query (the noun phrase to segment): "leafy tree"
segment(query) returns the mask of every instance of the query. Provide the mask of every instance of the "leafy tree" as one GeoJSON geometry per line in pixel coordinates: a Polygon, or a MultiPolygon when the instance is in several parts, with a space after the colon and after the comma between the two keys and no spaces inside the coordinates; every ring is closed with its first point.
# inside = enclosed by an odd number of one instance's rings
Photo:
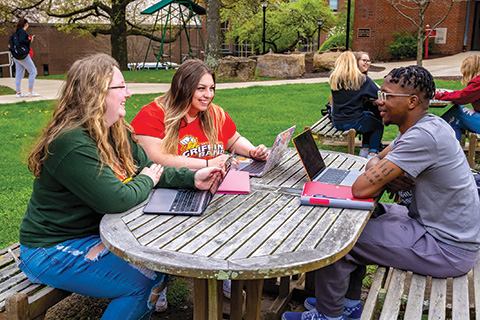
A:
{"type": "Polygon", "coordinates": [[[414,24],[417,29],[417,65],[422,67],[423,61],[423,44],[425,40],[437,26],[445,20],[449,14],[454,4],[454,0],[449,0],[449,6],[444,16],[437,22],[432,25],[431,30],[427,36],[425,33],[425,14],[433,0],[414,0],[410,1],[394,0],[387,0],[400,15],[408,20],[414,24]]]}
{"type": "MultiPolygon", "coordinates": [[[[321,0],[299,0],[294,2],[279,0],[273,0],[269,2],[266,13],[266,41],[267,47],[271,48],[274,52],[284,52],[295,46],[302,39],[307,39],[313,42],[318,29],[317,20],[321,17],[324,22],[322,29],[327,29],[333,26],[336,20],[325,1],[321,0]]],[[[247,41],[254,43],[256,49],[259,53],[263,45],[262,39],[263,31],[263,12],[259,0],[232,1],[223,0],[224,6],[222,10],[222,21],[229,21],[231,25],[231,30],[227,35],[227,39],[231,40],[235,39],[239,42],[247,41]]]]}

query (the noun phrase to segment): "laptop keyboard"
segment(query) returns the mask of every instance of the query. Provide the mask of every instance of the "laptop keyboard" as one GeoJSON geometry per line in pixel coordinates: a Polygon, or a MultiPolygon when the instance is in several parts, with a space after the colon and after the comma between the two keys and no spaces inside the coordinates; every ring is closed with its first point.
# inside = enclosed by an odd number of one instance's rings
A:
{"type": "Polygon", "coordinates": [[[350,172],[347,170],[332,168],[328,168],[328,169],[323,175],[319,177],[318,181],[326,183],[335,184],[340,184],[348,174],[350,172]]]}
{"type": "Polygon", "coordinates": [[[176,212],[189,211],[193,212],[197,211],[201,204],[204,193],[192,190],[183,190],[178,192],[169,210],[171,212],[176,212]]]}
{"type": "Polygon", "coordinates": [[[252,161],[251,163],[244,167],[241,171],[247,171],[251,173],[257,174],[262,172],[266,164],[266,161],[252,161]]]}

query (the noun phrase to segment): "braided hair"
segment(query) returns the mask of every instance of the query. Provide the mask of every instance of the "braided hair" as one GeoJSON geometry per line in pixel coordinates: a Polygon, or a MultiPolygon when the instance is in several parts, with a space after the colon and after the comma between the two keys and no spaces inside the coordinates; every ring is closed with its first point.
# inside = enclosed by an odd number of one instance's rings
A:
{"type": "Polygon", "coordinates": [[[396,68],[389,72],[386,77],[390,76],[390,82],[400,84],[402,88],[409,88],[413,90],[417,90],[425,94],[424,98],[428,100],[432,99],[435,95],[435,85],[433,77],[429,71],[421,66],[411,65],[411,66],[396,68]]]}

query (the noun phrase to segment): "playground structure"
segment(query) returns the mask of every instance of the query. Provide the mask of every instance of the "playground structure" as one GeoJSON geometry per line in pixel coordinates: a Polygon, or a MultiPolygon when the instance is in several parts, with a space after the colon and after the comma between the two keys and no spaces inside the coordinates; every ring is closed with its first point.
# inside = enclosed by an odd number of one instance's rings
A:
{"type": "Polygon", "coordinates": [[[189,0],[163,0],[142,11],[141,13],[151,15],[156,13],[156,17],[154,25],[143,64],[137,68],[144,69],[154,68],[152,63],[147,63],[147,56],[151,48],[157,59],[154,69],[171,68],[190,58],[202,58],[204,51],[204,42],[200,31],[201,21],[200,16],[206,14],[206,10],[197,4],[189,0]],[[161,40],[159,45],[152,43],[156,32],[161,32],[161,40]],[[186,40],[187,47],[184,54],[182,49],[186,47],[182,42],[182,32],[186,40]],[[172,58],[173,51],[178,51],[178,59],[172,58]],[[192,28],[195,35],[195,44],[192,44],[193,37],[192,32],[192,28]],[[174,44],[179,50],[173,50],[174,44]],[[157,25],[161,26],[157,30],[157,25]]]}

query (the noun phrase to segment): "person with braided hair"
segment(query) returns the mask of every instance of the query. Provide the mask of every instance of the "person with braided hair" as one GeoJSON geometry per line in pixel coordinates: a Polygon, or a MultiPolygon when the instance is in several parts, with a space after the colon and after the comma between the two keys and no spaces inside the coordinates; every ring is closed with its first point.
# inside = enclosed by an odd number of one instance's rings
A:
{"type": "Polygon", "coordinates": [[[356,181],[352,187],[353,195],[358,198],[379,197],[384,190],[395,196],[399,190],[411,187],[413,196],[410,207],[394,204],[379,204],[351,251],[335,263],[317,270],[315,276],[315,298],[306,298],[305,307],[312,310],[301,313],[284,313],[282,320],[305,320],[360,319],[363,307],[360,301],[361,288],[367,265],[376,264],[412,271],[416,273],[439,278],[454,277],[465,274],[475,265],[480,247],[480,204],[474,179],[462,150],[455,138],[452,128],[441,118],[428,113],[429,101],[435,95],[435,86],[432,75],[424,68],[417,66],[409,66],[392,70],[386,77],[381,87],[377,103],[384,123],[398,125],[399,135],[391,144],[367,163],[366,170],[356,181]]]}

